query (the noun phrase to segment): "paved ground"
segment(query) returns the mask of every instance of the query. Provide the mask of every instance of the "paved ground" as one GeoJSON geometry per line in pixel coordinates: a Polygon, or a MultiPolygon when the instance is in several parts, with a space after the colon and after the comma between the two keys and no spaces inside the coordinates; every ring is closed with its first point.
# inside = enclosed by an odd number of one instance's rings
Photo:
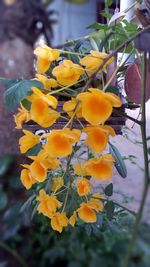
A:
{"type": "MultiPolygon", "coordinates": [[[[126,179],[121,178],[115,170],[113,179],[114,187],[114,199],[118,202],[123,203],[123,205],[133,210],[137,210],[139,206],[140,201],[143,187],[143,180],[144,174],[142,169],[143,167],[143,154],[142,145],[137,142],[141,141],[140,129],[138,125],[133,125],[133,122],[127,120],[126,126],[127,126],[124,130],[123,136],[117,136],[113,138],[112,142],[119,150],[122,156],[129,159],[124,160],[127,166],[128,174],[126,179]]],[[[150,191],[148,196],[144,214],[145,219],[150,221],[150,191]]],[[[147,104],[147,135],[150,136],[150,100],[147,104]]],[[[128,111],[128,114],[137,118],[139,110],[134,111],[128,111]]],[[[99,184],[95,184],[96,188],[99,184]]],[[[150,141],[149,144],[150,147],[150,141]]]]}

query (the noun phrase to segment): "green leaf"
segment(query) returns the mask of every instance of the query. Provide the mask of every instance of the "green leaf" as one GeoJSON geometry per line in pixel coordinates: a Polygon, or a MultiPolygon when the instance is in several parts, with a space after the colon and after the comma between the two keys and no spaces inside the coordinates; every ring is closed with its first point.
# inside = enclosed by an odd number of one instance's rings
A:
{"type": "Polygon", "coordinates": [[[110,152],[114,158],[115,160],[115,166],[119,174],[124,178],[128,177],[127,176],[127,171],[126,166],[124,162],[120,153],[116,147],[110,143],[109,144],[110,148],[110,152]]]}
{"type": "Polygon", "coordinates": [[[39,81],[33,80],[21,80],[17,82],[10,85],[10,86],[4,94],[4,101],[9,111],[13,111],[24,98],[31,93],[31,89],[32,87],[36,87],[42,90],[43,86],[39,81]]]}
{"type": "Polygon", "coordinates": [[[116,86],[108,86],[110,87],[106,87],[108,88],[104,91],[116,94],[118,97],[120,95],[119,88],[116,86]]]}
{"type": "Polygon", "coordinates": [[[113,201],[109,201],[105,204],[105,208],[108,219],[112,219],[114,215],[115,206],[113,201]]]}
{"type": "Polygon", "coordinates": [[[13,156],[9,155],[6,155],[0,158],[0,176],[3,176],[8,170],[10,166],[14,160],[13,156]]]}
{"type": "Polygon", "coordinates": [[[90,43],[93,49],[97,51],[99,51],[99,49],[97,45],[97,44],[94,39],[90,37],[90,43]]]}
{"type": "Polygon", "coordinates": [[[105,195],[109,196],[109,197],[113,195],[113,184],[111,183],[107,186],[106,187],[104,191],[105,195]]]}
{"type": "Polygon", "coordinates": [[[22,80],[20,79],[11,79],[1,78],[0,76],[0,82],[7,87],[9,87],[18,82],[22,80]]]}
{"type": "Polygon", "coordinates": [[[31,205],[33,200],[34,199],[36,195],[34,194],[31,196],[30,196],[27,200],[22,206],[20,210],[21,213],[30,208],[31,205]]]}
{"type": "Polygon", "coordinates": [[[101,14],[102,16],[108,19],[109,19],[113,16],[111,14],[105,11],[102,11],[101,14]]]}
{"type": "Polygon", "coordinates": [[[42,145],[40,144],[38,144],[36,145],[30,149],[28,151],[26,155],[29,156],[35,156],[39,153],[42,148],[42,145]]]}
{"type": "Polygon", "coordinates": [[[30,110],[31,106],[31,102],[26,99],[22,100],[21,102],[25,109],[26,108],[28,110],[30,110]]]}
{"type": "Polygon", "coordinates": [[[95,23],[92,24],[87,27],[87,29],[91,29],[100,30],[105,30],[105,31],[109,29],[110,28],[107,24],[103,24],[95,22],[95,23]]]}
{"type": "Polygon", "coordinates": [[[2,190],[0,192],[0,210],[6,209],[5,208],[6,206],[8,201],[6,193],[2,190]]]}
{"type": "Polygon", "coordinates": [[[109,7],[113,4],[113,0],[105,0],[107,6],[109,7]]]}

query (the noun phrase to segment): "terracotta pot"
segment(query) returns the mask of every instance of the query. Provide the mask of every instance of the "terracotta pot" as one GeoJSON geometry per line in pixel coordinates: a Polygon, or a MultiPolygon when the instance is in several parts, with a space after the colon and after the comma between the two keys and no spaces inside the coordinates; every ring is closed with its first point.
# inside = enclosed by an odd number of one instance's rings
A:
{"type": "MultiPolygon", "coordinates": [[[[128,100],[133,102],[137,104],[140,104],[141,102],[141,95],[142,81],[140,68],[138,60],[136,59],[134,63],[129,66],[126,72],[125,78],[125,82],[124,86],[126,94],[127,94],[128,100]]],[[[150,70],[148,67],[147,73],[146,90],[146,100],[147,102],[150,98],[150,70]]]]}

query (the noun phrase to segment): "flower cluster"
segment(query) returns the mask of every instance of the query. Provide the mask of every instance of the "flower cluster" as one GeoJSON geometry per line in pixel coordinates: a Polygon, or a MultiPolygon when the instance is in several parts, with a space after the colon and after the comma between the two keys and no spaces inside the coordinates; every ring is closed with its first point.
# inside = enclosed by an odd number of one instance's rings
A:
{"type": "Polygon", "coordinates": [[[104,53],[96,51],[90,51],[90,54],[82,55],[78,55],[78,63],[67,58],[67,51],[60,51],[44,45],[35,49],[34,53],[37,57],[37,62],[36,67],[37,73],[35,79],[42,85],[41,88],[32,87],[31,92],[20,105],[19,112],[14,116],[16,124],[16,128],[20,129],[30,121],[32,121],[41,127],[50,129],[41,134],[33,133],[27,129],[22,131],[24,135],[20,138],[19,143],[21,153],[27,153],[30,163],[23,165],[23,169],[21,173],[21,181],[27,190],[32,189],[36,192],[37,211],[47,217],[50,221],[52,228],[61,233],[63,229],[69,225],[73,227],[78,224],[80,220],[86,223],[96,223],[98,213],[103,211],[103,197],[101,193],[94,192],[91,178],[103,182],[109,182],[113,175],[114,157],[109,153],[103,153],[107,147],[110,137],[116,136],[113,127],[104,124],[111,115],[114,107],[116,108],[121,107],[122,103],[119,97],[113,93],[102,91],[101,77],[98,77],[100,86],[95,87],[91,83],[88,87],[89,76],[97,71],[99,76],[106,72],[106,68],[113,60],[113,58],[106,61],[100,72],[96,70],[104,61],[108,55],[104,53]],[[63,127],[57,128],[56,126],[59,120],[63,120],[63,127]],[[75,120],[80,127],[74,126],[75,120]]]}

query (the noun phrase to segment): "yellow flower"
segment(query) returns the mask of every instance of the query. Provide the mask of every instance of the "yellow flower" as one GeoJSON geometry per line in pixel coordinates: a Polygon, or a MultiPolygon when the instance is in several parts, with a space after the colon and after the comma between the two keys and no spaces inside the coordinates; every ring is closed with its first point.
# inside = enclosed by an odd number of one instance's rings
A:
{"type": "Polygon", "coordinates": [[[77,213],[75,210],[72,215],[69,219],[69,224],[73,227],[74,227],[77,220],[77,213]]]}
{"type": "Polygon", "coordinates": [[[76,64],[75,64],[70,60],[63,60],[63,62],[62,64],[58,66],[53,69],[52,73],[56,78],[58,82],[59,83],[65,86],[73,84],[77,82],[82,74],[84,74],[84,70],[83,69],[80,65],[76,64]]]}
{"type": "Polygon", "coordinates": [[[45,76],[40,74],[36,74],[37,79],[45,86],[43,87],[49,90],[51,90],[51,88],[54,88],[58,86],[56,85],[58,85],[56,80],[52,78],[49,79],[45,76]]]}
{"type": "Polygon", "coordinates": [[[38,59],[37,60],[37,72],[41,73],[45,73],[49,68],[52,62],[58,60],[58,59],[60,55],[59,51],[56,50],[49,47],[45,45],[42,45],[44,46],[39,47],[34,50],[34,54],[36,55],[38,59]]]}
{"type": "Polygon", "coordinates": [[[80,131],[75,129],[73,130],[65,129],[63,130],[52,130],[50,134],[45,135],[47,138],[47,142],[43,147],[46,152],[52,157],[64,157],[70,155],[72,152],[72,144],[77,142],[79,139],[80,135],[80,131]]]}
{"type": "Polygon", "coordinates": [[[83,203],[80,205],[80,209],[79,207],[77,211],[78,213],[78,217],[79,215],[80,219],[87,223],[95,223],[97,219],[96,213],[94,209],[92,208],[91,207],[88,203],[83,203]]]}
{"type": "Polygon", "coordinates": [[[23,132],[25,135],[20,138],[19,141],[20,149],[21,153],[25,153],[31,148],[37,144],[39,143],[40,139],[40,137],[27,130],[23,130],[23,132]]]}
{"type": "Polygon", "coordinates": [[[110,116],[114,107],[120,107],[122,104],[120,99],[115,94],[109,93],[105,93],[98,89],[94,88],[90,88],[89,91],[90,92],[81,93],[77,96],[77,100],[80,100],[81,102],[82,111],[82,115],[86,121],[93,125],[97,125],[105,122],[110,116]]]}
{"type": "Polygon", "coordinates": [[[16,127],[14,128],[18,129],[22,129],[22,127],[23,123],[27,123],[31,118],[30,113],[20,102],[20,108],[18,110],[20,111],[15,115],[14,116],[15,121],[16,125],[16,127]]]}
{"type": "MultiPolygon", "coordinates": [[[[89,55],[86,56],[80,60],[80,64],[86,67],[86,70],[89,75],[90,75],[102,64],[104,59],[109,55],[107,54],[102,52],[91,50],[89,55]]],[[[100,73],[105,69],[106,69],[107,66],[113,62],[114,58],[110,58],[99,72],[100,73]]]]}
{"type": "Polygon", "coordinates": [[[38,98],[42,100],[50,106],[55,109],[56,109],[58,102],[56,98],[55,97],[48,94],[46,95],[41,92],[38,88],[34,87],[32,87],[32,90],[33,92],[37,97],[38,98]]]}
{"type": "Polygon", "coordinates": [[[32,160],[36,160],[39,161],[43,164],[46,169],[49,169],[54,170],[59,167],[60,163],[60,161],[58,159],[50,157],[48,153],[46,151],[42,150],[37,154],[39,155],[35,156],[28,157],[32,159],[32,160]]]}
{"type": "MultiPolygon", "coordinates": [[[[90,198],[89,202],[88,200],[88,205],[93,209],[98,212],[103,211],[104,207],[103,202],[101,200],[93,198],[90,198]]],[[[96,197],[96,193],[95,195],[92,195],[96,197]]]]}
{"type": "Polygon", "coordinates": [[[65,212],[62,213],[58,212],[56,213],[55,213],[51,220],[51,225],[53,229],[54,230],[59,232],[60,234],[63,230],[63,228],[67,226],[69,222],[68,223],[68,219],[65,212]]]}
{"type": "Polygon", "coordinates": [[[53,107],[54,108],[56,108],[57,104],[57,100],[55,97],[48,95],[44,95],[41,91],[36,88],[32,88],[35,94],[33,98],[32,96],[31,103],[31,107],[30,111],[32,120],[39,124],[41,126],[45,128],[49,127],[54,124],[57,119],[59,118],[60,114],[54,110],[50,108],[49,109],[49,105],[53,107]]]}
{"type": "Polygon", "coordinates": [[[54,177],[52,181],[52,185],[51,190],[56,192],[57,191],[61,188],[63,187],[64,183],[63,177],[54,177]]]}
{"type": "Polygon", "coordinates": [[[48,217],[51,218],[52,218],[52,217],[55,213],[57,209],[61,207],[61,203],[56,197],[56,196],[46,194],[46,192],[42,189],[41,191],[40,189],[39,195],[36,199],[40,202],[37,208],[37,210],[38,212],[43,214],[43,215],[48,217]]]}
{"type": "Polygon", "coordinates": [[[35,185],[36,181],[33,177],[32,177],[29,169],[23,169],[21,172],[21,177],[20,178],[22,183],[27,190],[31,188],[34,183],[35,185]]]}
{"type": "Polygon", "coordinates": [[[84,128],[83,130],[87,135],[85,142],[85,144],[91,148],[94,154],[95,153],[99,153],[103,151],[106,147],[108,142],[109,137],[109,135],[114,136],[115,136],[115,132],[113,128],[109,126],[93,126],[89,127],[91,126],[84,128]]]}
{"type": "Polygon", "coordinates": [[[102,181],[100,180],[108,181],[112,178],[113,172],[114,159],[111,154],[107,154],[103,155],[98,158],[94,158],[90,159],[83,164],[85,164],[85,168],[87,173],[87,175],[91,176],[95,179],[98,180],[102,181]]]}
{"type": "Polygon", "coordinates": [[[29,169],[32,177],[38,182],[43,182],[47,177],[47,169],[44,165],[43,163],[38,160],[36,160],[30,165],[29,169]]]}
{"type": "Polygon", "coordinates": [[[91,190],[92,186],[92,185],[88,179],[84,178],[79,178],[81,179],[78,179],[76,183],[77,185],[77,191],[80,197],[81,196],[85,196],[89,194],[91,190]]]}
{"type": "Polygon", "coordinates": [[[74,172],[79,176],[87,176],[86,168],[84,167],[86,167],[86,163],[84,162],[80,163],[77,163],[73,165],[74,172]]]}
{"type": "MultiPolygon", "coordinates": [[[[71,100],[65,102],[63,106],[63,110],[71,117],[72,116],[74,111],[77,104],[77,102],[76,98],[72,98],[71,100]]],[[[76,111],[76,116],[77,118],[81,118],[82,116],[82,111],[80,103],[76,111]]]]}

